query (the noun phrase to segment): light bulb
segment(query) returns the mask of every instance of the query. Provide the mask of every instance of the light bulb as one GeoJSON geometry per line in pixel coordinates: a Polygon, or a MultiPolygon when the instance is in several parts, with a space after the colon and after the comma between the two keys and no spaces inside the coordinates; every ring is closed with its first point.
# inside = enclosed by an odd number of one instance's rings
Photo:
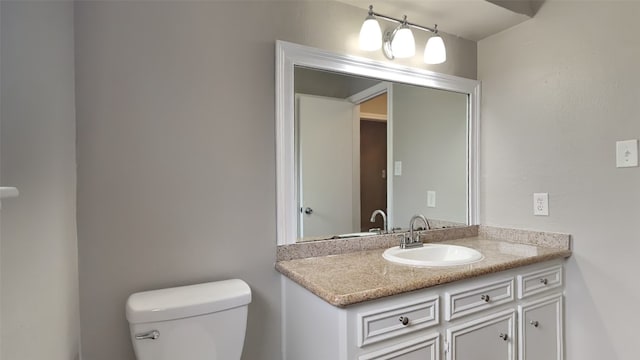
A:
{"type": "Polygon", "coordinates": [[[440,64],[446,62],[446,49],[443,40],[440,36],[436,34],[430,38],[427,42],[425,49],[424,56],[424,62],[428,64],[440,64]]]}
{"type": "Polygon", "coordinates": [[[360,49],[367,51],[374,51],[380,49],[382,44],[382,34],[380,26],[378,22],[373,15],[369,15],[365,20],[362,26],[360,31],[359,42],[360,49]]]}
{"type": "Polygon", "coordinates": [[[401,25],[399,29],[396,32],[391,42],[391,49],[394,57],[399,58],[406,58],[415,55],[415,40],[411,31],[406,25],[401,25]]]}

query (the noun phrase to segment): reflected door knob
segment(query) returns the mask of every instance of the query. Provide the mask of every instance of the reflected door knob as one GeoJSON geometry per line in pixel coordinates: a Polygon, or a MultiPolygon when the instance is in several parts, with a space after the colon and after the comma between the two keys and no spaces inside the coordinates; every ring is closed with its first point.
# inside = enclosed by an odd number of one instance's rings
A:
{"type": "Polygon", "coordinates": [[[301,212],[303,212],[308,215],[312,214],[313,213],[313,209],[309,208],[311,207],[305,207],[307,208],[303,208],[302,207],[301,212]]]}

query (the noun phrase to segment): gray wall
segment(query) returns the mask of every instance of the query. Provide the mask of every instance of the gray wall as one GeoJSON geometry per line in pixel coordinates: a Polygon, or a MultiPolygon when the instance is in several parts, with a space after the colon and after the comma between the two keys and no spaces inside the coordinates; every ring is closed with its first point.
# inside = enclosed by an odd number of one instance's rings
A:
{"type": "Polygon", "coordinates": [[[394,161],[402,161],[402,176],[393,176],[393,205],[394,227],[408,228],[411,217],[416,214],[423,214],[429,219],[437,219],[451,222],[466,223],[466,162],[467,154],[466,150],[467,106],[468,95],[446,91],[398,84],[393,85],[393,151],[394,161]],[[427,207],[427,190],[436,191],[436,207],[427,207]]]}
{"type": "MultiPolygon", "coordinates": [[[[247,281],[253,289],[244,359],[280,360],[280,277],[273,267],[275,259],[275,181],[274,58],[276,38],[344,53],[382,58],[382,54],[366,54],[357,50],[357,37],[365,12],[344,4],[329,2],[137,2],[89,1],[75,3],[77,118],[79,155],[78,186],[78,220],[82,343],[84,360],[134,359],[123,309],[129,293],[169,286],[238,277],[247,281]]],[[[476,43],[451,37],[448,41],[449,62],[430,69],[471,78],[476,76],[476,43]]],[[[404,63],[424,67],[419,56],[404,63]]]]}
{"type": "Polygon", "coordinates": [[[8,360],[69,360],[78,357],[79,334],[78,287],[76,225],[76,173],[75,150],[73,2],[17,2],[1,1],[0,6],[1,98],[0,183],[19,187],[20,197],[3,201],[0,222],[0,270],[1,312],[2,322],[0,358],[8,360]]]}
{"type": "Polygon", "coordinates": [[[639,2],[564,2],[552,0],[545,3],[533,20],[479,42],[479,77],[483,82],[481,171],[482,175],[482,223],[572,233],[574,237],[574,253],[567,265],[566,327],[567,359],[637,359],[637,350],[640,292],[636,277],[640,271],[637,258],[640,253],[640,189],[640,168],[616,169],[615,164],[615,140],[640,139],[640,86],[640,43],[639,2]],[[532,192],[549,192],[550,217],[532,216],[532,192]]]}

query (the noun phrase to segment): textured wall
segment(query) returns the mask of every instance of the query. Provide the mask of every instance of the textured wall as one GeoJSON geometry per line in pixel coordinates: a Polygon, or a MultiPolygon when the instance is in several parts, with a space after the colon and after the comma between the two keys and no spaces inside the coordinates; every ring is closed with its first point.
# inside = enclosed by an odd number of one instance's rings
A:
{"type": "MultiPolygon", "coordinates": [[[[393,86],[393,133],[394,161],[402,161],[402,175],[393,177],[393,205],[394,227],[409,228],[409,221],[414,214],[424,214],[427,218],[460,223],[466,223],[467,191],[466,177],[467,169],[466,163],[467,153],[466,145],[467,139],[467,107],[468,95],[440,90],[418,88],[401,84],[393,86]],[[427,191],[436,191],[436,207],[427,207],[427,191]]],[[[420,222],[417,226],[423,226],[420,222]]]]}
{"type": "Polygon", "coordinates": [[[0,70],[1,98],[0,183],[19,187],[20,197],[3,201],[2,215],[0,223],[1,259],[0,280],[2,329],[0,358],[7,360],[68,360],[78,358],[79,344],[78,277],[76,229],[76,182],[73,5],[72,1],[42,2],[18,1],[2,1],[0,26],[1,60],[0,70]]]}
{"type": "MultiPolygon", "coordinates": [[[[366,55],[356,50],[358,32],[365,13],[351,6],[330,2],[148,2],[88,1],[75,4],[78,145],[79,149],[78,192],[78,219],[82,344],[84,360],[125,360],[134,358],[123,308],[128,295],[136,291],[236,277],[246,280],[253,290],[243,359],[280,360],[280,277],[274,269],[276,241],[275,216],[275,158],[274,79],[275,39],[281,39],[334,51],[366,55]]],[[[453,38],[449,43],[449,59],[460,59],[432,69],[474,78],[476,66],[476,43],[453,38]]]]}
{"type": "Polygon", "coordinates": [[[595,359],[637,359],[637,324],[640,317],[634,309],[640,301],[640,290],[635,279],[640,270],[636,257],[640,252],[640,229],[637,224],[640,217],[640,168],[616,169],[615,164],[615,141],[640,138],[639,82],[640,42],[640,23],[636,20],[640,5],[636,2],[576,2],[546,1],[533,20],[481,41],[479,45],[479,78],[483,83],[481,152],[482,166],[482,224],[567,232],[574,234],[574,253],[567,265],[566,335],[568,360],[595,359]],[[532,216],[532,192],[549,192],[550,217],[532,216]]]}

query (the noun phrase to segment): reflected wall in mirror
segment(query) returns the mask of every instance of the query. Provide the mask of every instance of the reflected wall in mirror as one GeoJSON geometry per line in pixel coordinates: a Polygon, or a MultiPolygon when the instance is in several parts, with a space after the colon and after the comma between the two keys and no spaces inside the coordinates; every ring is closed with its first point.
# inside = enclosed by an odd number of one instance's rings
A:
{"type": "Polygon", "coordinates": [[[406,227],[409,219],[415,214],[424,214],[433,227],[456,226],[467,226],[467,113],[468,95],[450,91],[399,84],[393,84],[393,146],[392,151],[394,163],[401,162],[402,173],[393,175],[393,205],[390,209],[394,216],[395,221],[394,226],[406,227]]]}
{"type": "Polygon", "coordinates": [[[363,235],[376,228],[384,229],[381,215],[370,221],[373,210],[382,209],[387,215],[388,229],[407,229],[409,220],[413,214],[424,214],[434,227],[477,224],[477,122],[479,85],[476,81],[335,54],[279,41],[277,47],[278,245],[310,240],[363,235]]]}

